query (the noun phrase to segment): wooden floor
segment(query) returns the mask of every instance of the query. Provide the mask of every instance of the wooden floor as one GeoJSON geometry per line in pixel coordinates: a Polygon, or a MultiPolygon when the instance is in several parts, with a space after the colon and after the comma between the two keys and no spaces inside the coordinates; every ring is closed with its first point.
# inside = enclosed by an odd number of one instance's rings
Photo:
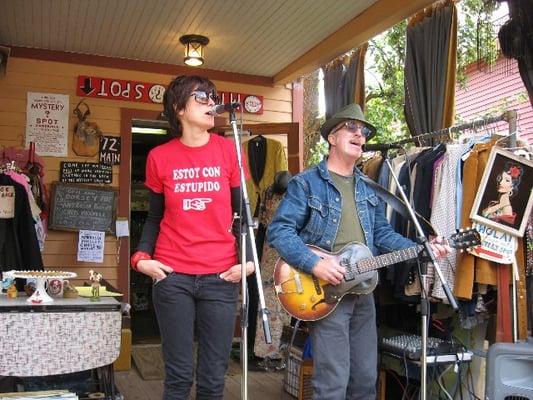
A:
{"type": "MultiPolygon", "coordinates": [[[[115,372],[115,376],[116,386],[125,400],[162,400],[163,381],[159,380],[143,380],[132,364],[132,369],[128,371],[115,372]]],[[[255,400],[271,400],[275,399],[294,400],[294,398],[285,392],[282,387],[284,372],[264,372],[250,371],[248,375],[248,398],[255,400]]],[[[236,362],[232,360],[226,379],[224,397],[225,400],[236,400],[241,399],[241,376],[240,365],[236,362]]]]}

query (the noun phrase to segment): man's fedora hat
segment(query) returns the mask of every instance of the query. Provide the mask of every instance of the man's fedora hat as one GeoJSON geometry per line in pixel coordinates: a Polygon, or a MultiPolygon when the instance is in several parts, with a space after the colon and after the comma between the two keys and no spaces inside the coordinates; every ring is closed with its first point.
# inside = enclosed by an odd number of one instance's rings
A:
{"type": "Polygon", "coordinates": [[[327,141],[327,138],[332,129],[341,123],[348,120],[357,120],[364,123],[366,127],[370,128],[371,133],[366,138],[367,141],[371,139],[376,133],[376,128],[366,120],[359,104],[351,103],[338,110],[335,114],[324,123],[320,129],[320,132],[323,138],[327,141]]]}

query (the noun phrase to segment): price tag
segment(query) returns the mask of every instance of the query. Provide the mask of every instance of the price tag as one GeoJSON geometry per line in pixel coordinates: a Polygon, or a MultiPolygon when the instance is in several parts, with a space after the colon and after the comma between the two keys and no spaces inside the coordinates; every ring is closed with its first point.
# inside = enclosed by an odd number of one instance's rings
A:
{"type": "Polygon", "coordinates": [[[15,190],[13,186],[0,186],[0,219],[9,219],[14,218],[15,214],[14,210],[15,206],[15,190]]]}

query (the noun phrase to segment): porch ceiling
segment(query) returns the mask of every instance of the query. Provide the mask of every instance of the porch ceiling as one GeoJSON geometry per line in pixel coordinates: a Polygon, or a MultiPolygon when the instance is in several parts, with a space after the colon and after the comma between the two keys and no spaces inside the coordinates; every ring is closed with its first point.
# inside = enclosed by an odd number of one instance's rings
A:
{"type": "Polygon", "coordinates": [[[0,4],[0,45],[95,55],[183,66],[183,46],[178,39],[185,34],[200,34],[209,37],[203,68],[271,78],[274,84],[287,83],[367,40],[424,7],[434,0],[192,0],[2,0],[0,4]]]}

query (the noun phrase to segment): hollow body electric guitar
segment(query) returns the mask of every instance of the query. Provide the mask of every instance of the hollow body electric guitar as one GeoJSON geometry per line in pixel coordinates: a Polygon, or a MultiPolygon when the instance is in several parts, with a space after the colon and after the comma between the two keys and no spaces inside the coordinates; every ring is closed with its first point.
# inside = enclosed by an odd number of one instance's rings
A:
{"type": "MultiPolygon", "coordinates": [[[[310,250],[322,258],[334,258],[347,270],[343,280],[337,285],[332,285],[314,276],[292,267],[282,259],[277,260],[274,271],[274,284],[276,294],[282,306],[289,314],[298,319],[306,321],[315,321],[323,318],[332,312],[336,307],[339,301],[347,294],[367,294],[373,291],[378,281],[377,269],[411,259],[417,258],[424,247],[419,245],[374,257],[368,247],[360,243],[354,242],[345,246],[337,252],[331,253],[311,245],[307,245],[310,250]]],[[[480,234],[474,229],[470,229],[453,234],[447,241],[450,246],[457,249],[465,249],[480,244],[480,234]]]]}

